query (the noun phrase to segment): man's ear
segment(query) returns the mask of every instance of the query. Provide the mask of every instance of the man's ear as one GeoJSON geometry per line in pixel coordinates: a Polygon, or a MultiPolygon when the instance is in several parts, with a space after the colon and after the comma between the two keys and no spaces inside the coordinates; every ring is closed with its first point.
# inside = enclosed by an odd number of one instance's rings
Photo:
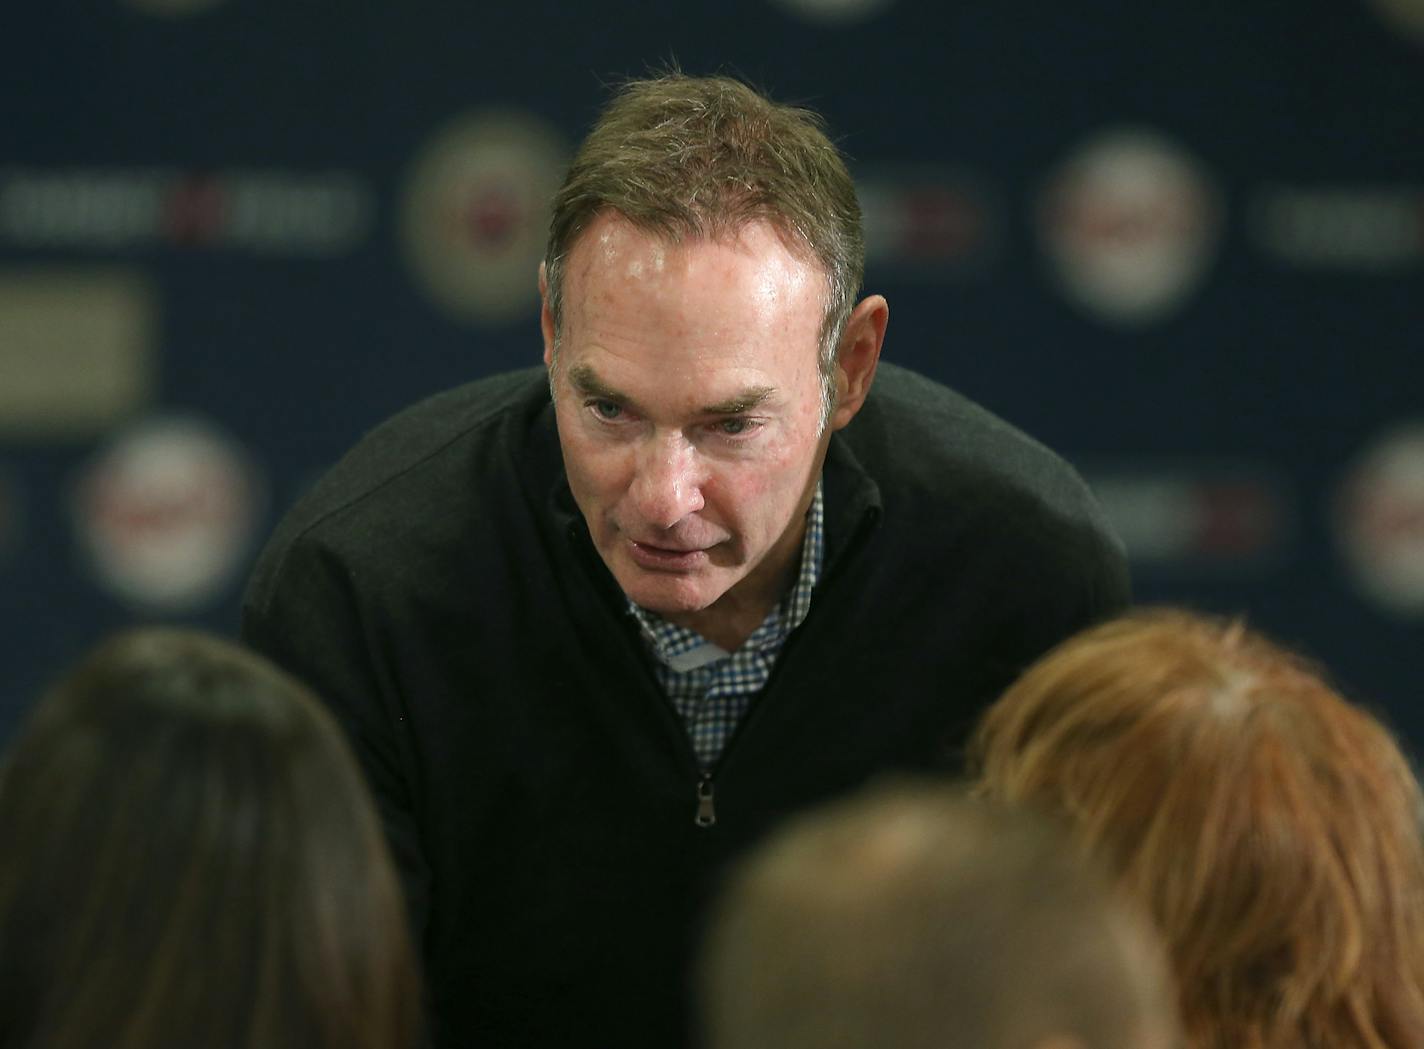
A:
{"type": "Polygon", "coordinates": [[[873,295],[865,298],[855,307],[847,321],[839,348],[836,379],[838,398],[830,422],[831,429],[840,429],[850,422],[860,409],[870,389],[878,362],[888,322],[888,305],[883,296],[873,295]]]}
{"type": "Polygon", "coordinates": [[[538,283],[541,301],[540,323],[544,345],[543,359],[547,369],[552,367],[554,344],[554,324],[548,298],[548,285],[545,262],[541,261],[538,268],[538,283]]]}

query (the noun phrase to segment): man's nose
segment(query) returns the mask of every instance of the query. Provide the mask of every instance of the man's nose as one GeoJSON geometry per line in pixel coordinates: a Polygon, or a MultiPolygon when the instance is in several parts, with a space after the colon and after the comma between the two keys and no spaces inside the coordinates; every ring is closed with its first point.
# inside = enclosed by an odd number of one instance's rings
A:
{"type": "Polygon", "coordinates": [[[688,515],[696,512],[703,507],[701,468],[697,451],[678,433],[667,437],[655,437],[642,450],[631,492],[638,513],[645,522],[664,529],[671,528],[688,515]]]}

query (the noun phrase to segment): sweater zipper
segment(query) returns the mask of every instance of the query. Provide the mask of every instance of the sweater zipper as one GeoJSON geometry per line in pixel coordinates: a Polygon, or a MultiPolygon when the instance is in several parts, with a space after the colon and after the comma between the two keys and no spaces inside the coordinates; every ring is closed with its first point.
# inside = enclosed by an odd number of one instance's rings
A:
{"type": "Polygon", "coordinates": [[[714,782],[711,773],[704,772],[698,782],[696,791],[697,801],[695,824],[700,828],[708,828],[714,826],[716,822],[714,782]]]}

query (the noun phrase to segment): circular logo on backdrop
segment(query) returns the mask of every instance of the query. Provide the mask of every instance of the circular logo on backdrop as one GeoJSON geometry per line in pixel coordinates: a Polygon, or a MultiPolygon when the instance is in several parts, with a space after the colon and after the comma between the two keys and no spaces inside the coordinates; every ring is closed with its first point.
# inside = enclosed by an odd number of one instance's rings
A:
{"type": "Polygon", "coordinates": [[[1040,200],[1040,219],[1045,250],[1061,287],[1074,301],[1108,322],[1130,325],[1149,323],[1172,313],[1196,286],[1215,250],[1221,220],[1216,195],[1200,165],[1164,137],[1146,130],[1119,130],[1102,135],[1083,146],[1050,177],[1040,200]]]}
{"type": "Polygon", "coordinates": [[[531,115],[499,111],[481,113],[458,120],[436,135],[417,157],[406,185],[401,219],[404,248],[411,270],[431,299],[457,319],[478,324],[504,323],[527,313],[538,303],[537,268],[543,255],[552,199],[565,175],[569,157],[563,140],[549,124],[531,115]]]}
{"type": "Polygon", "coordinates": [[[894,0],[776,0],[777,5],[810,21],[833,24],[847,24],[865,20],[890,7],[894,0]]]}
{"type": "Polygon", "coordinates": [[[193,610],[221,596],[234,581],[253,543],[263,502],[263,484],[243,448],[205,422],[189,418],[154,419],[120,433],[83,468],[74,487],[73,506],[78,538],[100,582],[124,601],[147,610],[173,613],[193,610]]]}
{"type": "Polygon", "coordinates": [[[1366,451],[1347,473],[1340,487],[1336,510],[1336,519],[1345,557],[1362,592],[1395,613],[1424,616],[1424,419],[1394,429],[1366,451]]]}

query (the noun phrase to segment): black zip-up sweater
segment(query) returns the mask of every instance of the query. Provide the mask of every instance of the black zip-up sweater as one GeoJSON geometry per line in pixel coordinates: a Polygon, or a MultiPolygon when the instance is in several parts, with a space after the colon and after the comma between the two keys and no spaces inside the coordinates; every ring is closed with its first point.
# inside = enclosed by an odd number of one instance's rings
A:
{"type": "Polygon", "coordinates": [[[343,722],[381,809],[423,950],[436,1046],[675,1048],[689,1043],[686,993],[701,911],[722,867],[783,818],[886,772],[954,769],[957,749],[978,714],[1026,664],[1059,640],[1127,604],[1128,584],[1121,550],[1080,478],[1053,454],[950,390],[885,363],[858,418],[832,438],[825,467],[825,567],[806,620],[789,638],[770,677],[709,778],[701,777],[682,723],[660,690],[625,600],[595,551],[566,485],[544,370],[532,369],[468,384],[407,409],[366,437],[284,520],[260,560],[246,596],[242,634],[249,643],[313,685],[343,722]]]}

